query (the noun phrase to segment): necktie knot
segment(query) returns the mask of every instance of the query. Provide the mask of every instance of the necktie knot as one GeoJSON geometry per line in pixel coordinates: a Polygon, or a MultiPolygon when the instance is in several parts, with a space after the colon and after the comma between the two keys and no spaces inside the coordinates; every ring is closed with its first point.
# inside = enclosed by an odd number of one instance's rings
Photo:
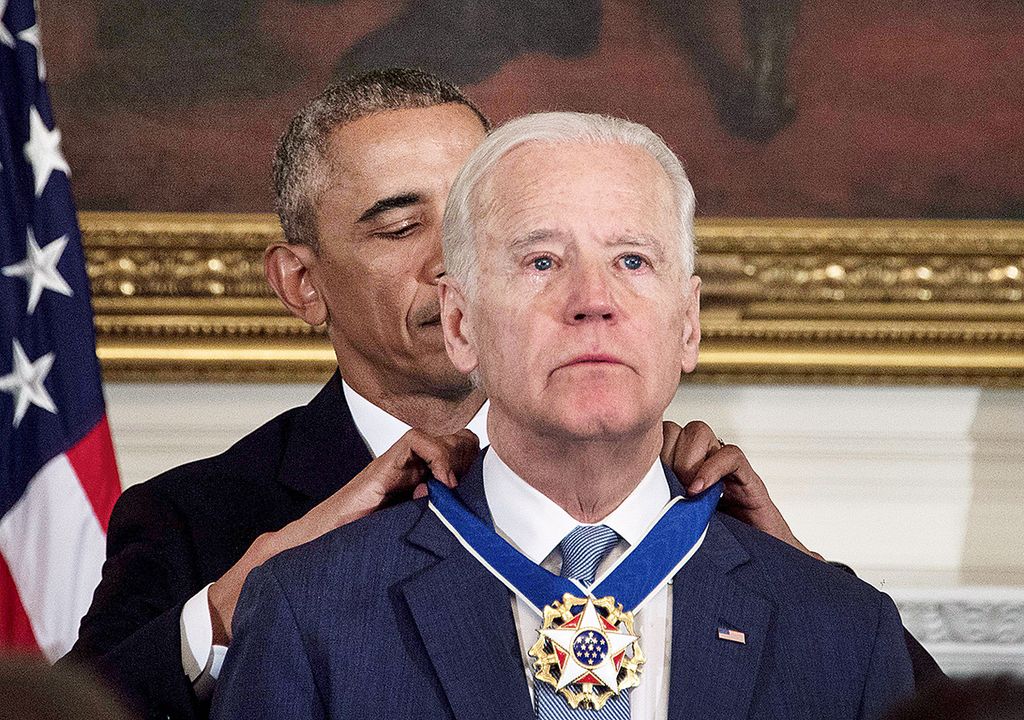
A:
{"type": "Polygon", "coordinates": [[[605,525],[580,525],[564,537],[559,546],[562,556],[561,576],[574,579],[588,586],[594,582],[599,564],[619,540],[619,535],[611,528],[605,525]]]}

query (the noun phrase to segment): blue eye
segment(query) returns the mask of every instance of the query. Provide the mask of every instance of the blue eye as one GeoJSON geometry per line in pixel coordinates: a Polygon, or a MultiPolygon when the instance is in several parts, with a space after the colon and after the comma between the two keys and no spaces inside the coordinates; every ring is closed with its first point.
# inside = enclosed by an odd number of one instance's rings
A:
{"type": "Polygon", "coordinates": [[[536,270],[540,271],[544,271],[548,270],[552,267],[553,263],[550,257],[539,257],[533,260],[533,265],[536,270]]]}
{"type": "Polygon", "coordinates": [[[638,255],[630,254],[622,257],[621,260],[625,268],[629,270],[638,270],[642,268],[645,263],[644,259],[638,255]]]}

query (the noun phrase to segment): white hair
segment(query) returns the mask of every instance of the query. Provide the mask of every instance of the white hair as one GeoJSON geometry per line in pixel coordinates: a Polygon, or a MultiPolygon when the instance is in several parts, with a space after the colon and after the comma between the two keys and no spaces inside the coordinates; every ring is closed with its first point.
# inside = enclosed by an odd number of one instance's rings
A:
{"type": "Polygon", "coordinates": [[[447,202],[443,222],[443,252],[446,271],[466,290],[471,290],[477,263],[475,237],[478,188],[501,158],[517,147],[530,142],[627,145],[642,149],[657,161],[666,174],[672,186],[678,219],[680,250],[684,271],[687,277],[693,274],[696,250],[693,227],[695,200],[693,190],[680,161],[660,137],[644,125],[606,115],[571,112],[547,112],[526,115],[509,121],[494,131],[473,152],[454,180],[447,202]]]}

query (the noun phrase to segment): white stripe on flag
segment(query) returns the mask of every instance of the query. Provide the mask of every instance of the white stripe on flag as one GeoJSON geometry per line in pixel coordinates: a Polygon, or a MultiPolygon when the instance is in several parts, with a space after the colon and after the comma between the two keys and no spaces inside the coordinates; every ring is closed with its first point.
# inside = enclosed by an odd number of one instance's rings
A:
{"type": "Polygon", "coordinates": [[[69,650],[77,637],[80,620],[87,610],[100,579],[105,550],[105,536],[86,495],[67,457],[62,454],[47,463],[32,480],[26,492],[0,522],[0,550],[8,565],[40,648],[52,663],[69,650]]]}

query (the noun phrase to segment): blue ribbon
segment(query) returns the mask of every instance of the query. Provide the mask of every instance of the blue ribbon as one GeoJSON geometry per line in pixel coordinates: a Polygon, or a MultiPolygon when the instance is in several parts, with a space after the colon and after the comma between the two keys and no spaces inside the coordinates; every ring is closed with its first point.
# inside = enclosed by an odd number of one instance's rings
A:
{"type": "MultiPolygon", "coordinates": [[[[594,586],[584,590],[596,599],[610,595],[627,611],[632,612],[675,573],[703,536],[722,493],[721,482],[691,498],[674,497],[641,542],[629,550],[614,568],[594,586]]],[[[428,482],[431,507],[462,544],[496,576],[537,610],[562,599],[564,594],[578,595],[582,587],[570,580],[554,574],[533,562],[496,533],[493,528],[467,509],[447,487],[435,480],[428,482]]]]}

